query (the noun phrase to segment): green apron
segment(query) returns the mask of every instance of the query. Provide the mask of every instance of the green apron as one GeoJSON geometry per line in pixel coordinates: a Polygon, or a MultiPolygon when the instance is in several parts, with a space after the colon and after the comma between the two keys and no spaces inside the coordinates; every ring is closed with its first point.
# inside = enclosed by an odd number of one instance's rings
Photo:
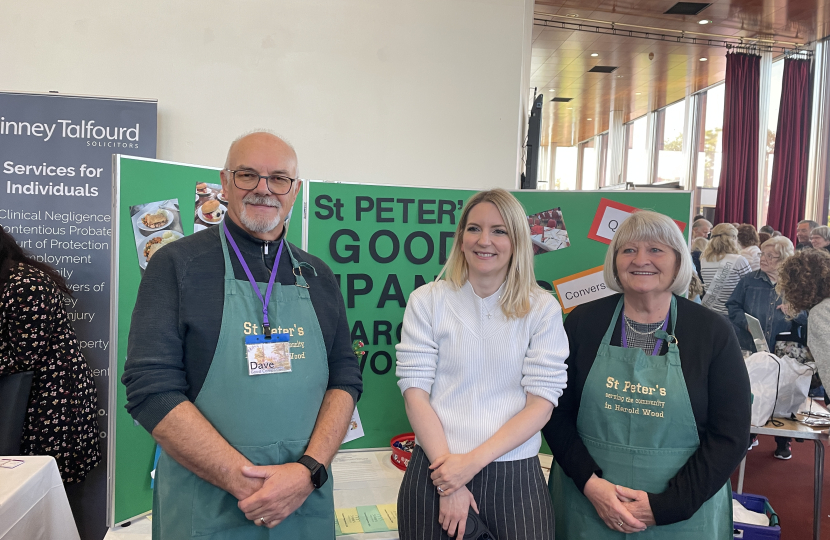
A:
{"type": "MultiPolygon", "coordinates": [[[[589,453],[603,471],[603,478],[614,484],[652,493],[661,493],[667,488],[668,482],[688,460],[700,445],[696,424],[682,370],[676,338],[659,329],[654,335],[670,342],[666,356],[647,356],[642,349],[611,346],[610,341],[623,304],[621,297],[614,315],[601,343],[583,389],[577,421],[578,432],[589,453]],[[626,382],[635,385],[626,389],[626,382]]],[[[594,507],[556,462],[548,482],[555,512],[556,540],[589,539],[622,539],[626,534],[609,528],[599,517],[594,507]]],[[[662,526],[654,526],[635,534],[637,539],[708,540],[724,540],[733,538],[732,527],[731,489],[729,481],[688,520],[662,526]]],[[[676,329],[676,299],[671,297],[671,331],[676,329]]]]}
{"type": "MultiPolygon", "coordinates": [[[[220,334],[209,372],[194,404],[228,442],[255,465],[272,465],[296,462],[305,452],[328,384],[328,362],[322,334],[299,264],[285,242],[295,275],[294,286],[275,283],[268,309],[271,326],[275,332],[291,330],[292,372],[252,376],[248,374],[243,324],[249,322],[260,326],[262,322],[262,304],[249,282],[235,280],[224,229],[220,234],[225,265],[224,288],[224,307],[220,334]]],[[[175,540],[193,537],[202,537],[209,540],[331,538],[335,537],[332,480],[312,492],[301,507],[273,529],[256,525],[239,510],[237,499],[227,492],[201,479],[162,451],[156,472],[152,523],[154,539],[175,540]]],[[[257,283],[263,296],[267,284],[257,283]]],[[[274,272],[280,262],[275,260],[274,272]]]]}

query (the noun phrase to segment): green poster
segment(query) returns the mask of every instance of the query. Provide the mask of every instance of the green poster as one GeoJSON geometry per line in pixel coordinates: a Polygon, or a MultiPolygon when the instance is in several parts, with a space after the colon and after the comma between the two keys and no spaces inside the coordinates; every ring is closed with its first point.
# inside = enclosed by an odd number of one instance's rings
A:
{"type": "MultiPolygon", "coordinates": [[[[364,381],[364,392],[358,405],[365,436],[346,444],[344,448],[386,447],[393,436],[410,431],[395,373],[395,344],[399,342],[404,311],[409,294],[417,287],[436,278],[451,248],[455,228],[464,204],[475,192],[464,190],[312,182],[309,187],[307,211],[308,251],[328,264],[339,281],[346,307],[352,339],[364,341],[366,353],[359,361],[364,381]]],[[[688,192],[617,192],[526,191],[513,193],[524,206],[534,246],[534,266],[538,284],[555,294],[557,284],[563,295],[563,308],[612,293],[605,285],[597,268],[603,264],[607,246],[602,240],[602,231],[593,230],[603,223],[603,209],[610,208],[609,219],[637,209],[653,209],[671,217],[687,228],[692,195],[688,192]]],[[[482,414],[486,414],[486,404],[482,404],[482,414]]]]}
{"type": "Polygon", "coordinates": [[[308,251],[328,264],[339,281],[346,305],[352,339],[364,341],[366,353],[360,360],[365,390],[358,405],[365,434],[363,438],[344,444],[345,448],[387,447],[393,436],[410,430],[395,373],[395,344],[399,342],[404,311],[409,294],[417,287],[435,279],[445,261],[451,245],[457,221],[465,201],[475,192],[465,190],[435,189],[312,182],[309,191],[308,230],[308,251]]]}
{"type": "MultiPolygon", "coordinates": [[[[112,344],[111,363],[116,376],[111,378],[111,395],[116,395],[116,407],[112,408],[110,436],[114,438],[114,459],[110,460],[111,499],[115,502],[111,523],[120,523],[150,510],[152,505],[151,472],[153,465],[155,442],[143,427],[136,424],[126,410],[126,390],[121,380],[124,370],[131,317],[142,275],[155,249],[182,237],[218,224],[225,218],[228,203],[220,186],[219,169],[123,156],[115,156],[113,251],[112,344]]],[[[301,238],[301,220],[297,219],[294,227],[289,227],[289,241],[299,246],[301,238]]]]}

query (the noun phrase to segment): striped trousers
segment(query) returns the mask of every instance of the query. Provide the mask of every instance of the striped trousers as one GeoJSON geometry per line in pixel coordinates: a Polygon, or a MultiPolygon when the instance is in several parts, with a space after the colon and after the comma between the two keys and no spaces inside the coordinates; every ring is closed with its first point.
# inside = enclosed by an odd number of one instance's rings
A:
{"type": "MultiPolygon", "coordinates": [[[[538,458],[534,457],[522,460],[490,463],[475,476],[467,486],[474,497],[479,509],[479,515],[497,540],[554,540],[554,516],[550,498],[538,458]]],[[[416,446],[403,479],[397,502],[400,540],[446,540],[450,538],[438,522],[439,512],[439,496],[430,478],[429,461],[421,446],[416,446]]]]}

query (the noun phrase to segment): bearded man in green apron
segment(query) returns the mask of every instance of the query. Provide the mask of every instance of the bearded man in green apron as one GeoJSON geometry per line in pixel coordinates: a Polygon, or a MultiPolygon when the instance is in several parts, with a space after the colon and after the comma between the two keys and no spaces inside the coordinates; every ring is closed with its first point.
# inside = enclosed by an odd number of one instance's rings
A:
{"type": "Polygon", "coordinates": [[[296,154],[291,146],[270,133],[256,132],[234,141],[221,174],[222,194],[196,195],[228,201],[225,221],[160,249],[151,259],[141,283],[133,315],[124,377],[130,414],[151,433],[163,450],[156,470],[153,509],[153,538],[178,539],[198,536],[206,539],[335,538],[332,486],[327,469],[339,447],[362,388],[359,367],[351,347],[343,300],[331,270],[321,261],[286,242],[284,222],[299,192],[296,154]]]}
{"type": "Polygon", "coordinates": [[[731,488],[728,480],[748,448],[750,420],[750,385],[737,339],[727,319],[678,295],[686,293],[694,269],[686,243],[676,224],[664,215],[648,211],[633,213],[616,231],[607,252],[604,273],[606,284],[623,295],[611,295],[577,307],[566,317],[565,328],[569,340],[568,385],[543,432],[556,459],[548,482],[556,517],[557,540],[619,538],[635,532],[638,538],[684,540],[724,540],[732,538],[731,488]]]}

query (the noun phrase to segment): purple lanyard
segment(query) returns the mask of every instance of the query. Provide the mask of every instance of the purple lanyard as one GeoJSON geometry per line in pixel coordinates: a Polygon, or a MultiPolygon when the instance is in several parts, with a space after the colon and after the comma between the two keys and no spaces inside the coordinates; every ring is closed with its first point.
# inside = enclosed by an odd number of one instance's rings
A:
{"type": "Polygon", "coordinates": [[[285,242],[281,241],[271,273],[268,284],[265,299],[261,294],[254,278],[237,245],[226,227],[223,225],[224,232],[238,259],[243,268],[252,287],[262,303],[263,307],[263,332],[266,337],[270,338],[271,333],[268,316],[268,305],[277,273],[279,263],[284,243],[285,242]]]}
{"type": "MultiPolygon", "coordinates": [[[[621,331],[622,345],[624,348],[628,348],[626,329],[626,322],[624,312],[624,308],[621,313],[622,315],[622,327],[621,331]]],[[[654,356],[658,355],[663,339],[658,339],[655,345],[655,347],[652,355],[654,356]]],[[[662,331],[666,331],[670,313],[668,313],[662,327],[662,331]]]]}

